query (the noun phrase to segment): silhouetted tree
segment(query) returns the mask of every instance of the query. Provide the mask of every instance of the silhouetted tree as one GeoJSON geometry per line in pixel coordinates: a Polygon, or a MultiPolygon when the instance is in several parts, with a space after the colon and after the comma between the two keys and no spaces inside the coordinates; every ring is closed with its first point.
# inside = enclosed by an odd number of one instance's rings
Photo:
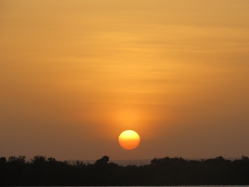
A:
{"type": "Polygon", "coordinates": [[[43,156],[35,156],[34,158],[33,156],[32,162],[34,165],[41,166],[45,164],[46,160],[47,159],[43,156]]]}
{"type": "Polygon", "coordinates": [[[120,166],[114,163],[109,163],[109,156],[104,156],[93,164],[85,164],[81,161],[77,161],[72,164],[66,161],[58,161],[54,158],[51,157],[47,158],[43,156],[36,156],[31,159],[31,162],[26,162],[26,156],[12,156],[7,159],[4,157],[0,157],[0,185],[5,186],[33,186],[38,185],[42,186],[47,185],[54,186],[63,185],[84,186],[91,185],[95,186],[102,185],[121,186],[142,185],[249,185],[249,161],[248,157],[242,156],[241,159],[232,160],[227,160],[220,156],[212,159],[192,160],[186,160],[180,157],[171,158],[167,157],[163,158],[156,158],[152,159],[150,164],[141,166],[132,165],[124,166],[120,166]]]}
{"type": "Polygon", "coordinates": [[[6,164],[7,160],[5,157],[1,157],[0,160],[0,165],[6,164]]]}
{"type": "Polygon", "coordinates": [[[98,159],[95,163],[96,166],[100,166],[107,165],[108,160],[109,162],[109,157],[108,156],[104,156],[100,159],[98,159]]]}

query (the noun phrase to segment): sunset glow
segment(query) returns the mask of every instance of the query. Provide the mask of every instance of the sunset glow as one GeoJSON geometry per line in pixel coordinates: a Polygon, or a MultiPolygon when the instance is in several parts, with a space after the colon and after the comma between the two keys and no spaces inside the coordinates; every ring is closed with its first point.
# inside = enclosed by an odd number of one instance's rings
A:
{"type": "MultiPolygon", "coordinates": [[[[24,155],[30,158],[35,155],[48,155],[59,159],[95,160],[106,154],[113,160],[142,159],[169,156],[180,156],[186,158],[206,158],[221,155],[225,157],[235,157],[249,154],[249,33],[249,0],[101,0],[0,0],[0,148],[2,156],[24,155]],[[126,151],[120,147],[117,138],[125,129],[132,129],[139,133],[141,140],[140,146],[132,151],[126,151]]],[[[129,149],[135,148],[139,143],[139,138],[129,140],[121,135],[121,145],[129,149]]]]}

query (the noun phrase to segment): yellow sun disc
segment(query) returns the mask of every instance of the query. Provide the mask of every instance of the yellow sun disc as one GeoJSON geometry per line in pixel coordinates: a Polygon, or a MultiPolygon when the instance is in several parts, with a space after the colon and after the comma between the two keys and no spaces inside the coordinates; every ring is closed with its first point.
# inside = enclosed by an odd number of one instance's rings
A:
{"type": "Polygon", "coordinates": [[[132,130],[127,130],[125,131],[124,131],[120,134],[119,139],[119,143],[121,147],[127,150],[131,150],[136,148],[139,144],[140,143],[140,139],[139,134],[132,130]]]}

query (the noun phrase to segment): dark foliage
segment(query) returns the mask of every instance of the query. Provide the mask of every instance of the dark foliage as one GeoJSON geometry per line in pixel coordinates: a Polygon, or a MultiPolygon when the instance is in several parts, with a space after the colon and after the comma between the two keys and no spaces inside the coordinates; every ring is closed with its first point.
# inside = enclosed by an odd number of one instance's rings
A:
{"type": "Polygon", "coordinates": [[[167,157],[158,159],[159,158],[154,158],[149,165],[137,166],[136,165],[120,166],[114,163],[109,163],[109,156],[104,156],[93,164],[86,164],[81,161],[76,161],[73,165],[66,162],[57,161],[53,157],[47,158],[40,156],[35,156],[32,160],[27,162],[25,156],[20,156],[18,157],[12,156],[7,159],[4,157],[0,157],[0,185],[5,186],[17,185],[22,186],[33,185],[37,185],[41,186],[46,185],[52,186],[63,185],[65,186],[70,185],[92,185],[96,186],[101,185],[108,185],[112,186],[129,185],[129,186],[136,185],[249,185],[249,158],[244,156],[240,159],[234,160],[227,160],[220,156],[213,159],[201,160],[186,160],[182,158],[171,158],[167,157]]]}

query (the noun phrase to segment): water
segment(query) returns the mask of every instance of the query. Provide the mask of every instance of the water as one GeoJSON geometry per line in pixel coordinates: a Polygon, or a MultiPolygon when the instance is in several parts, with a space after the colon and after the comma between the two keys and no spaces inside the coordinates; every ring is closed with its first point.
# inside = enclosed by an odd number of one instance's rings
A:
{"type": "MultiPolygon", "coordinates": [[[[202,186],[145,186],[148,187],[249,187],[249,185],[204,185],[202,186]]],[[[143,186],[111,186],[114,187],[145,187],[143,186]]],[[[45,186],[48,187],[57,187],[55,186],[45,186]]],[[[95,187],[93,186],[84,186],[85,187],[95,187]]],[[[73,186],[66,186],[69,187],[75,187],[73,186]]],[[[79,186],[79,187],[83,187],[83,186],[79,186]]],[[[103,187],[105,187],[104,185],[103,187]]]]}

